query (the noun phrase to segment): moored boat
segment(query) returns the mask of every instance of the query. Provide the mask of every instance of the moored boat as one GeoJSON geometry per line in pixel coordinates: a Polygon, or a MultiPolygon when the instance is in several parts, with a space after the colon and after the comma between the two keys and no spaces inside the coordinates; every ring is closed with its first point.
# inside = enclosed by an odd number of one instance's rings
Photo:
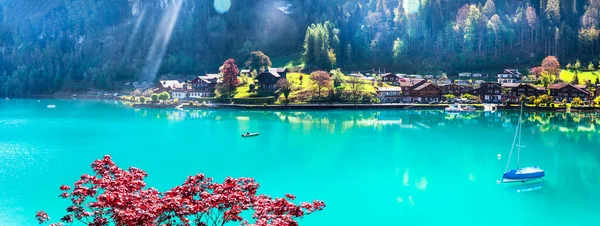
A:
{"type": "Polygon", "coordinates": [[[511,170],[503,174],[503,181],[504,183],[515,182],[522,182],[540,179],[545,176],[545,171],[536,166],[530,166],[532,167],[528,167],[516,169],[511,170]]]}
{"type": "Polygon", "coordinates": [[[475,108],[471,106],[463,106],[459,104],[454,104],[452,105],[451,105],[446,108],[445,109],[446,112],[470,112],[475,111],[475,108]]]}
{"type": "Polygon", "coordinates": [[[56,108],[56,106],[54,105],[47,105],[47,108],[52,109],[56,108]]]}
{"type": "Polygon", "coordinates": [[[532,166],[521,168],[520,165],[520,149],[525,146],[521,146],[522,121],[523,107],[523,103],[521,103],[521,109],[518,124],[516,129],[512,147],[510,152],[505,171],[503,175],[502,181],[503,183],[518,182],[523,182],[535,180],[543,178],[545,174],[544,170],[536,166],[532,166]],[[515,146],[517,147],[517,168],[515,169],[508,170],[509,165],[512,154],[515,146]]]}
{"type": "Polygon", "coordinates": [[[249,137],[258,136],[259,135],[258,131],[257,133],[249,133],[249,132],[245,134],[242,134],[242,137],[249,137]]]}

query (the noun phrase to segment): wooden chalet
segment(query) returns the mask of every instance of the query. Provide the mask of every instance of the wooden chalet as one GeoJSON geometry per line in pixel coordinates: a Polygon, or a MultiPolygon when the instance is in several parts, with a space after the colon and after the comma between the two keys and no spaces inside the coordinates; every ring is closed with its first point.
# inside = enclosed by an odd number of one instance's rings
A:
{"type": "Polygon", "coordinates": [[[440,88],[433,84],[428,82],[423,79],[405,79],[403,78],[399,80],[400,84],[399,84],[402,91],[402,97],[401,102],[428,102],[439,101],[441,96],[441,92],[440,88]]]}
{"type": "Polygon", "coordinates": [[[426,82],[416,86],[415,86],[411,92],[411,96],[413,100],[414,101],[427,103],[440,101],[441,95],[441,91],[439,87],[431,83],[426,82]]]}
{"type": "Polygon", "coordinates": [[[438,86],[440,89],[441,95],[451,94],[456,96],[460,96],[461,94],[462,86],[455,84],[438,84],[438,86]]]}
{"type": "Polygon", "coordinates": [[[550,95],[554,98],[555,101],[559,101],[566,100],[569,102],[573,100],[573,98],[578,97],[585,101],[590,99],[591,97],[591,92],[587,91],[584,86],[566,84],[562,83],[564,84],[552,84],[548,86],[548,90],[550,91],[550,95]]]}
{"type": "Polygon", "coordinates": [[[273,93],[280,87],[277,87],[276,83],[281,79],[285,79],[289,70],[286,68],[270,68],[257,75],[256,79],[257,81],[257,86],[258,92],[267,93],[273,93]]]}
{"type": "Polygon", "coordinates": [[[482,101],[483,102],[492,103],[497,102],[501,102],[502,100],[502,87],[500,83],[494,82],[485,82],[481,84],[480,84],[479,88],[474,89],[469,92],[471,94],[477,96],[479,96],[482,101]]]}
{"type": "Polygon", "coordinates": [[[383,82],[392,83],[394,85],[398,85],[400,77],[395,74],[391,73],[386,73],[381,75],[382,81],[383,82]]]}
{"type": "Polygon", "coordinates": [[[217,84],[221,83],[219,74],[208,74],[204,76],[198,76],[191,81],[191,88],[192,88],[188,96],[192,98],[197,97],[210,97],[214,96],[215,91],[216,87],[217,84]]]}

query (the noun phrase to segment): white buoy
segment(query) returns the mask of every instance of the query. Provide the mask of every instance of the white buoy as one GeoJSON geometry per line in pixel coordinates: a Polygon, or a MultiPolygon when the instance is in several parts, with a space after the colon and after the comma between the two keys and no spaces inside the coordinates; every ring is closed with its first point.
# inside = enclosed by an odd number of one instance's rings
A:
{"type": "Polygon", "coordinates": [[[499,180],[497,180],[497,184],[500,184],[502,182],[499,180]]]}
{"type": "Polygon", "coordinates": [[[502,155],[501,154],[497,154],[497,159],[500,160],[501,160],[502,155]]]}

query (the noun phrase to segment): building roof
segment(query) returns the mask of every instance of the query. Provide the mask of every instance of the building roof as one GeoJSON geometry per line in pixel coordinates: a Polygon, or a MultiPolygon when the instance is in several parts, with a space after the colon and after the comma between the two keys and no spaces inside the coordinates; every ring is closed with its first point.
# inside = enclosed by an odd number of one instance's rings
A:
{"type": "Polygon", "coordinates": [[[433,86],[433,84],[429,83],[423,83],[423,84],[415,88],[414,90],[421,90],[429,86],[433,86]]]}
{"type": "Polygon", "coordinates": [[[570,86],[580,91],[589,95],[590,94],[591,94],[587,89],[586,91],[585,86],[579,85],[574,85],[562,83],[558,84],[552,84],[548,86],[548,89],[561,89],[567,86],[570,86]]]}
{"type": "MultiPolygon", "coordinates": [[[[389,76],[394,74],[391,73],[385,73],[380,76],[384,77],[389,76]]],[[[396,76],[398,75],[393,75],[396,76]]]]}
{"type": "Polygon", "coordinates": [[[503,82],[502,87],[509,88],[515,88],[519,86],[521,84],[517,83],[504,83],[503,82]]]}
{"type": "Polygon", "coordinates": [[[403,90],[399,87],[377,87],[377,91],[385,92],[386,91],[399,91],[403,90]]]}
{"type": "Polygon", "coordinates": [[[259,74],[260,75],[265,74],[269,74],[277,78],[281,78],[282,76],[278,73],[282,73],[287,72],[287,69],[285,68],[268,68],[268,70],[266,70],[259,74]]]}
{"type": "Polygon", "coordinates": [[[560,83],[558,84],[552,84],[548,85],[548,89],[561,89],[569,84],[564,83],[560,83]]]}
{"type": "Polygon", "coordinates": [[[161,80],[160,83],[163,87],[168,88],[166,87],[175,88],[177,86],[178,86],[182,87],[181,83],[177,80],[161,80]]]}
{"type": "Polygon", "coordinates": [[[421,83],[419,82],[425,81],[422,79],[400,79],[400,86],[403,87],[412,87],[416,84],[421,83]]]}
{"type": "Polygon", "coordinates": [[[288,71],[288,69],[286,68],[269,68],[269,71],[275,71],[277,73],[284,73],[288,71]]]}
{"type": "Polygon", "coordinates": [[[244,73],[250,73],[250,69],[243,69],[239,72],[244,73]]]}

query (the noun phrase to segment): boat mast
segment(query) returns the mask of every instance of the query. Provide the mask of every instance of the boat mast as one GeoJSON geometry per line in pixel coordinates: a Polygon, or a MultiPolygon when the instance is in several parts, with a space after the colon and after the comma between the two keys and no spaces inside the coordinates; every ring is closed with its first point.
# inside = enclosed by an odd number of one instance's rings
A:
{"type": "Polygon", "coordinates": [[[519,117],[518,128],[518,145],[517,143],[518,150],[517,148],[518,152],[517,165],[517,169],[520,169],[520,152],[521,144],[522,122],[523,106],[523,102],[521,102],[521,108],[519,117]]]}

